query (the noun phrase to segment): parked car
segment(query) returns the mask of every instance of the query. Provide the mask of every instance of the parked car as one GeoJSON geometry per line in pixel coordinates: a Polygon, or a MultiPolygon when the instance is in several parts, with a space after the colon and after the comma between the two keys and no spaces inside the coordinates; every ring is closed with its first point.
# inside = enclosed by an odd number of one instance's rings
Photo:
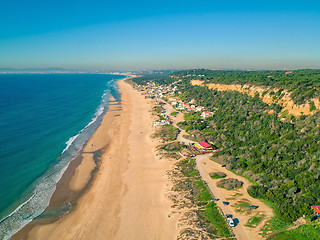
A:
{"type": "Polygon", "coordinates": [[[191,157],[195,157],[197,155],[193,154],[191,155],[189,156],[191,157]]]}
{"type": "Polygon", "coordinates": [[[230,203],[226,201],[223,201],[224,206],[225,205],[229,205],[230,203]]]}
{"type": "Polygon", "coordinates": [[[247,208],[250,209],[256,209],[260,206],[255,205],[251,205],[247,208]]]}
{"type": "Polygon", "coordinates": [[[212,198],[211,201],[218,201],[220,200],[216,198],[212,198]]]}
{"type": "Polygon", "coordinates": [[[234,225],[235,227],[234,222],[232,218],[227,218],[227,221],[230,227],[234,227],[234,225]]]}
{"type": "Polygon", "coordinates": [[[226,167],[226,165],[222,165],[221,167],[226,167]]]}

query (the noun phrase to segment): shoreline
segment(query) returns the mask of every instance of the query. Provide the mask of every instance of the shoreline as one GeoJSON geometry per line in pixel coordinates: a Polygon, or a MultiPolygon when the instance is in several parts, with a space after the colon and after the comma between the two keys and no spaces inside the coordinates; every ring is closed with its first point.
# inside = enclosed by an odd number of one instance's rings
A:
{"type": "Polygon", "coordinates": [[[170,183],[165,174],[172,164],[157,158],[155,152],[156,140],[149,138],[154,130],[152,126],[152,117],[149,112],[152,108],[152,104],[125,82],[128,78],[117,81],[122,101],[118,104],[109,104],[109,108],[96,132],[91,137],[83,150],[82,156],[85,156],[80,164],[75,167],[68,186],[75,190],[79,190],[88,177],[88,169],[93,169],[93,158],[85,160],[95,150],[103,149],[99,165],[92,179],[92,183],[80,197],[71,211],[58,220],[39,224],[21,230],[11,239],[129,239],[150,239],[150,236],[155,236],[160,239],[175,239],[178,234],[177,226],[178,216],[171,216],[171,201],[164,196],[169,190],[170,183]],[[166,233],[162,230],[166,226],[166,233]]]}
{"type": "MultiPolygon", "coordinates": [[[[115,120],[107,113],[119,107],[120,102],[112,97],[109,98],[108,109],[102,117],[102,121],[96,130],[84,145],[78,156],[69,163],[69,165],[56,185],[56,189],[51,197],[49,205],[43,213],[26,225],[11,237],[10,239],[28,239],[28,235],[30,231],[37,226],[45,225],[53,223],[71,213],[76,207],[78,200],[90,189],[95,178],[96,173],[99,168],[100,157],[96,160],[93,159],[96,151],[106,151],[109,143],[109,141],[105,141],[105,146],[97,145],[101,149],[96,149],[91,142],[93,137],[100,127],[106,116],[112,121],[115,120]],[[92,158],[84,156],[91,154],[92,158]]],[[[124,78],[123,80],[130,79],[128,78],[124,78]]]]}

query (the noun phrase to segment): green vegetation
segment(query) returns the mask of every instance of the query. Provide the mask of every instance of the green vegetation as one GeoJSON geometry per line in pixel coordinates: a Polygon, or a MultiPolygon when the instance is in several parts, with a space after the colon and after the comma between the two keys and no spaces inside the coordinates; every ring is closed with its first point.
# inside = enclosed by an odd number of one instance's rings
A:
{"type": "Polygon", "coordinates": [[[181,98],[187,101],[194,99],[197,104],[206,107],[211,111],[215,111],[214,117],[203,122],[209,127],[201,128],[196,127],[199,123],[199,119],[193,112],[187,115],[186,120],[182,123],[197,140],[206,140],[214,143],[221,150],[214,155],[227,165],[228,169],[249,178],[258,184],[248,191],[254,197],[263,199],[275,203],[275,211],[283,221],[291,222],[304,215],[312,214],[310,206],[320,204],[320,175],[317,170],[320,166],[320,150],[319,146],[320,138],[320,116],[319,112],[309,116],[304,116],[297,119],[289,117],[285,121],[281,121],[277,113],[282,109],[275,105],[268,106],[257,97],[253,97],[236,92],[220,92],[199,86],[191,86],[189,82],[184,82],[180,87],[182,91],[181,98]],[[274,114],[268,114],[269,110],[274,110],[274,114]]]}
{"type": "Polygon", "coordinates": [[[177,137],[180,131],[179,129],[174,127],[171,125],[164,125],[159,128],[154,135],[154,137],[159,137],[164,141],[172,141],[176,140],[177,137]]]}
{"type": "Polygon", "coordinates": [[[172,152],[177,152],[183,148],[184,146],[185,145],[177,142],[171,142],[166,144],[165,144],[160,147],[161,149],[172,152]]]}
{"type": "MultiPolygon", "coordinates": [[[[179,200],[172,198],[175,207],[183,208],[187,207],[197,208],[187,213],[187,219],[190,219],[193,215],[195,227],[203,230],[196,230],[189,228],[186,229],[180,234],[181,238],[193,236],[196,240],[201,236],[205,239],[213,239],[219,237],[231,237],[231,233],[224,217],[220,213],[215,203],[210,201],[212,197],[207,187],[202,180],[196,168],[195,159],[187,158],[177,162],[172,174],[176,177],[173,180],[174,186],[172,190],[185,194],[183,200],[179,199],[179,200]]],[[[165,150],[166,152],[161,154],[164,156],[177,159],[177,161],[180,157],[171,156],[171,154],[177,155],[176,152],[181,149],[184,145],[177,142],[169,142],[159,146],[159,149],[165,150]],[[170,153],[170,156],[166,155],[170,153]]],[[[172,125],[164,126],[156,133],[156,136],[161,137],[166,140],[176,134],[178,133],[173,133],[176,129],[172,125]]]]}
{"type": "Polygon", "coordinates": [[[319,238],[320,229],[320,225],[303,225],[299,227],[298,228],[286,231],[281,232],[277,234],[273,235],[268,238],[268,240],[307,240],[305,239],[312,240],[318,240],[319,238]]]}
{"type": "Polygon", "coordinates": [[[176,116],[177,114],[177,112],[173,111],[175,112],[171,112],[170,115],[172,116],[176,116]]]}
{"type": "Polygon", "coordinates": [[[219,187],[224,188],[228,190],[230,190],[242,187],[243,184],[244,183],[236,179],[230,178],[226,179],[222,179],[220,180],[215,184],[219,187]]]}
{"type": "MultiPolygon", "coordinates": [[[[215,203],[210,201],[212,197],[206,185],[202,181],[200,176],[195,167],[195,160],[190,158],[179,161],[177,164],[177,170],[182,174],[183,178],[180,178],[174,185],[174,191],[181,191],[188,193],[186,197],[191,203],[190,207],[192,207],[194,204],[200,208],[195,211],[198,218],[198,224],[206,230],[211,238],[222,237],[231,237],[230,231],[225,219],[221,214],[218,209],[215,203]]],[[[190,229],[187,231],[191,231],[190,229]]]]}
{"type": "Polygon", "coordinates": [[[209,117],[204,120],[201,118],[200,117],[201,112],[191,112],[189,113],[185,113],[184,115],[184,119],[185,121],[179,123],[178,126],[190,133],[198,135],[197,134],[199,131],[204,130],[209,126],[209,122],[214,118],[210,117],[209,117]]]}
{"type": "Polygon", "coordinates": [[[226,174],[222,172],[212,172],[208,174],[210,175],[209,176],[214,179],[216,179],[225,178],[226,176],[226,174]]]}
{"type": "Polygon", "coordinates": [[[237,198],[244,195],[240,193],[236,193],[232,195],[231,196],[231,197],[225,199],[228,200],[232,200],[239,199],[237,198]]]}
{"type": "MultiPolygon", "coordinates": [[[[214,159],[226,165],[228,169],[251,180],[255,184],[247,191],[252,197],[259,198],[271,204],[277,216],[268,221],[263,231],[264,235],[287,228],[289,224],[305,214],[309,219],[312,214],[311,205],[320,205],[320,175],[318,170],[320,166],[320,112],[315,109],[315,104],[311,99],[320,97],[320,70],[299,70],[288,73],[281,71],[214,71],[201,69],[184,71],[171,74],[168,78],[154,81],[161,83],[169,84],[181,79],[176,85],[183,94],[179,95],[180,99],[187,102],[194,98],[196,105],[203,106],[209,111],[214,112],[214,116],[204,120],[200,118],[200,113],[191,112],[185,115],[185,120],[178,125],[185,129],[196,141],[205,140],[211,142],[221,150],[214,154],[214,159]],[[282,111],[282,106],[275,104],[268,105],[262,101],[258,95],[253,97],[233,91],[220,92],[201,86],[193,86],[189,83],[191,79],[198,79],[203,80],[207,83],[242,84],[266,86],[276,89],[268,93],[278,100],[284,94],[284,90],[288,91],[296,104],[309,103],[313,115],[302,115],[298,117],[291,116],[288,111],[282,111]]],[[[243,208],[247,204],[243,202],[239,204],[239,209],[243,208]]]]}
{"type": "Polygon", "coordinates": [[[157,114],[160,114],[162,111],[160,107],[158,106],[154,106],[153,109],[157,114]]]}
{"type": "Polygon", "coordinates": [[[250,218],[245,226],[252,228],[254,228],[258,226],[261,221],[265,218],[265,215],[263,214],[256,214],[256,215],[250,218]]]}
{"type": "Polygon", "coordinates": [[[266,236],[270,234],[271,233],[284,230],[288,228],[291,225],[281,220],[277,217],[276,216],[267,221],[267,222],[263,228],[261,230],[263,236],[266,236]]]}
{"type": "Polygon", "coordinates": [[[223,216],[221,215],[214,202],[210,202],[210,203],[206,205],[206,210],[205,208],[206,215],[208,219],[211,223],[217,230],[218,235],[227,237],[230,236],[230,231],[223,216]]]}
{"type": "Polygon", "coordinates": [[[172,78],[167,74],[147,74],[143,76],[131,79],[133,82],[139,85],[144,85],[148,82],[152,81],[156,82],[160,85],[163,85],[170,84],[175,81],[177,80],[173,78],[172,78]]]}
{"type": "Polygon", "coordinates": [[[296,70],[291,72],[281,71],[227,71],[215,70],[217,71],[202,69],[197,69],[193,70],[180,71],[171,75],[186,80],[197,79],[206,81],[208,83],[235,84],[239,84],[244,85],[244,84],[273,87],[279,89],[278,91],[274,93],[275,97],[280,97],[282,93],[283,89],[285,89],[290,92],[292,98],[296,104],[306,103],[309,99],[320,96],[320,70],[316,69],[312,69],[296,70]]]}
{"type": "Polygon", "coordinates": [[[248,208],[251,205],[248,199],[243,198],[240,200],[236,201],[236,203],[234,205],[235,209],[236,207],[236,212],[244,213],[249,214],[253,211],[252,210],[248,208]]]}

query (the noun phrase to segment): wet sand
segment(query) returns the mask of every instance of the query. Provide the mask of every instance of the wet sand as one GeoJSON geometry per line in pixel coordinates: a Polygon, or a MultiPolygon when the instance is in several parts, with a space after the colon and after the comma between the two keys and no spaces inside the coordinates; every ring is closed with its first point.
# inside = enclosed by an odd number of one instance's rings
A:
{"type": "Polygon", "coordinates": [[[90,139],[83,151],[81,163],[76,167],[69,182],[70,190],[77,191],[83,188],[91,175],[92,170],[96,169],[96,164],[93,157],[93,151],[102,150],[100,165],[90,187],[77,202],[75,209],[60,219],[50,224],[34,226],[27,234],[27,239],[176,239],[179,230],[177,226],[178,216],[168,217],[171,213],[171,202],[165,196],[170,189],[171,184],[166,175],[166,171],[170,169],[173,163],[165,159],[156,158],[155,148],[158,142],[150,137],[154,130],[152,126],[152,117],[150,113],[152,106],[151,100],[147,100],[122,79],[118,83],[121,94],[121,105],[111,104],[108,112],[103,118],[101,125],[90,139]]]}

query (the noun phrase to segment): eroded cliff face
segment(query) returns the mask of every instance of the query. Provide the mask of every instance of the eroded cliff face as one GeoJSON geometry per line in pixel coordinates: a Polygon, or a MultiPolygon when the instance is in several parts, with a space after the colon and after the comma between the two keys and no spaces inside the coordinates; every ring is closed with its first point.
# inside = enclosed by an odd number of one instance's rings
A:
{"type": "Polygon", "coordinates": [[[255,86],[235,84],[218,84],[210,83],[206,84],[201,80],[191,80],[191,85],[206,86],[210,89],[214,89],[220,91],[236,91],[247,94],[253,97],[258,93],[262,101],[268,104],[275,103],[281,105],[283,108],[282,112],[287,110],[289,114],[296,116],[313,114],[315,111],[320,109],[320,104],[319,99],[314,98],[309,101],[314,103],[316,110],[314,111],[310,111],[310,104],[309,102],[305,104],[300,105],[296,105],[290,96],[290,93],[286,90],[282,91],[281,97],[275,97],[274,95],[270,95],[271,92],[277,92],[279,89],[261,86],[255,86]]]}

